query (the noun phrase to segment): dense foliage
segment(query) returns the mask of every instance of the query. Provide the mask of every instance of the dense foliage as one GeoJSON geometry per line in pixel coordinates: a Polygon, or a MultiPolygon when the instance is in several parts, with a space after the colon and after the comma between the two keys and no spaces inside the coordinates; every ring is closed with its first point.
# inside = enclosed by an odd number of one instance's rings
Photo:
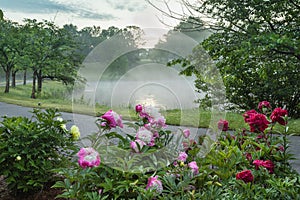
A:
{"type": "Polygon", "coordinates": [[[223,77],[229,100],[243,108],[248,109],[255,106],[256,103],[265,99],[277,106],[282,106],[286,105],[289,110],[291,116],[299,117],[300,110],[299,109],[300,89],[299,81],[300,51],[299,16],[300,6],[299,1],[233,1],[229,0],[223,1],[215,1],[211,0],[204,3],[201,11],[209,14],[213,17],[218,19],[218,26],[222,28],[210,37],[203,45],[209,52],[213,59],[218,60],[217,65],[223,77]],[[207,8],[214,7],[213,11],[207,8]]]}
{"type": "MultiPolygon", "coordinates": [[[[290,116],[299,117],[300,112],[299,107],[300,94],[299,90],[300,48],[300,33],[299,29],[300,23],[299,17],[300,3],[298,0],[263,0],[259,1],[235,0],[201,0],[194,3],[188,0],[179,1],[188,8],[189,12],[180,16],[182,23],[175,29],[180,31],[189,33],[192,29],[201,30],[206,29],[213,30],[211,36],[201,44],[208,52],[214,61],[222,76],[229,102],[236,104],[239,108],[246,109],[253,108],[258,102],[266,99],[276,106],[286,106],[290,112],[290,116]],[[185,25],[189,23],[188,30],[185,25]]],[[[167,15],[174,18],[179,18],[178,14],[171,9],[163,11],[163,7],[158,8],[167,15]]],[[[206,78],[201,77],[202,71],[197,70],[193,70],[201,82],[206,78]]],[[[201,61],[206,62],[196,57],[196,61],[187,59],[192,63],[201,61]]],[[[184,61],[184,68],[189,66],[184,61]]],[[[196,67],[201,69],[202,65],[196,67]]],[[[201,84],[199,89],[202,89],[201,84]]]]}
{"type": "Polygon", "coordinates": [[[132,124],[126,123],[129,127],[133,127],[133,131],[122,132],[124,126],[121,118],[118,114],[111,110],[102,115],[97,122],[101,131],[88,137],[90,142],[90,146],[81,148],[77,155],[78,162],[72,164],[67,168],[58,169],[57,172],[65,178],[57,182],[53,187],[63,189],[63,193],[58,197],[79,199],[223,199],[299,199],[300,189],[300,176],[289,164],[290,157],[287,137],[288,123],[287,119],[288,115],[287,110],[280,108],[272,110],[269,102],[265,101],[260,103],[258,111],[254,110],[247,111],[243,116],[250,129],[244,129],[233,134],[227,133],[229,125],[226,120],[219,120],[218,125],[219,139],[215,142],[208,136],[193,137],[188,129],[180,130],[176,133],[165,131],[164,117],[154,108],[146,106],[137,105],[136,110],[140,120],[132,124]],[[272,130],[275,125],[285,126],[285,132],[278,135],[272,135],[272,130]]]}
{"type": "Polygon", "coordinates": [[[63,121],[55,110],[51,109],[44,111],[35,109],[32,118],[20,117],[3,117],[3,120],[0,125],[0,174],[4,175],[6,183],[13,194],[22,196],[42,189],[50,182],[55,180],[54,172],[50,171],[54,168],[63,167],[69,162],[73,153],[78,151],[78,148],[75,142],[78,137],[79,131],[68,131],[65,127],[66,121],[63,121]]]}
{"type": "MultiPolygon", "coordinates": [[[[32,76],[32,87],[31,98],[37,98],[41,92],[43,80],[47,79],[56,80],[72,86],[76,81],[80,82],[84,81],[78,72],[81,67],[84,60],[99,44],[117,35],[122,38],[123,46],[132,46],[132,48],[136,48],[140,41],[141,36],[143,33],[139,27],[133,26],[128,26],[122,29],[112,26],[107,29],[102,29],[98,26],[86,27],[79,30],[76,26],[71,24],[60,27],[56,26],[53,22],[44,20],[40,21],[33,19],[24,19],[24,24],[17,23],[4,18],[0,23],[0,78],[4,77],[6,82],[5,93],[9,92],[10,86],[16,87],[16,77],[17,73],[24,73],[24,85],[30,72],[32,76]]],[[[133,51],[114,59],[114,63],[109,63],[105,76],[110,78],[113,77],[118,78],[135,65],[139,60],[139,51],[133,51]]],[[[111,46],[107,51],[116,51],[115,46],[111,46]]]]}
{"type": "Polygon", "coordinates": [[[6,85],[5,92],[9,92],[10,81],[10,77],[12,77],[12,86],[15,87],[15,79],[17,71],[22,71],[24,72],[31,71],[33,74],[32,92],[31,97],[36,99],[36,79],[37,81],[37,91],[41,93],[43,79],[48,78],[62,81],[66,84],[73,84],[77,78],[77,71],[80,66],[81,61],[80,57],[76,54],[77,45],[68,33],[51,22],[47,21],[40,22],[28,19],[24,20],[25,24],[23,25],[5,19],[0,22],[1,33],[0,31],[1,45],[0,54],[1,66],[6,76],[6,85]],[[64,72],[68,70],[68,74],[64,72]]]}

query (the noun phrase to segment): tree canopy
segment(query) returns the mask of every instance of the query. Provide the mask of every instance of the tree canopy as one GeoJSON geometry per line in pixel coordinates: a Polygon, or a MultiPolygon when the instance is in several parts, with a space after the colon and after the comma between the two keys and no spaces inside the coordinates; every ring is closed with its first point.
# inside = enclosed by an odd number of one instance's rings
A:
{"type": "Polygon", "coordinates": [[[10,76],[13,69],[18,61],[20,49],[19,45],[20,41],[20,39],[18,36],[19,31],[18,26],[18,24],[13,22],[9,20],[0,20],[0,65],[5,73],[6,81],[5,93],[8,93],[9,91],[10,76]]]}
{"type": "MultiPolygon", "coordinates": [[[[74,84],[76,80],[81,79],[78,75],[78,70],[81,66],[83,61],[93,49],[102,42],[111,38],[117,34],[122,37],[123,46],[128,46],[137,47],[141,37],[142,31],[139,27],[131,26],[122,29],[112,26],[107,29],[101,29],[99,26],[85,27],[80,30],[75,25],[71,24],[65,25],[61,28],[57,26],[52,22],[47,20],[39,21],[35,19],[25,19],[22,25],[4,18],[2,21],[0,15],[0,66],[5,73],[6,83],[5,93],[9,92],[11,76],[13,78],[12,85],[15,86],[15,76],[18,71],[24,71],[25,76],[28,69],[32,76],[32,87],[31,98],[36,98],[38,93],[42,92],[42,84],[44,79],[48,79],[61,81],[65,84],[74,84]]],[[[138,52],[134,52],[122,56],[113,62],[110,67],[110,74],[121,74],[128,70],[133,62],[137,61],[138,52]]],[[[117,51],[113,47],[107,51],[117,51]]]]}
{"type": "MultiPolygon", "coordinates": [[[[300,117],[300,108],[299,104],[300,96],[300,76],[299,72],[300,68],[300,4],[299,0],[201,0],[193,3],[187,0],[181,0],[183,6],[185,4],[187,12],[182,14],[181,18],[183,22],[188,20],[198,28],[213,30],[213,34],[201,44],[216,62],[216,66],[220,70],[226,89],[227,98],[232,103],[243,109],[249,109],[256,105],[259,101],[266,100],[270,101],[275,106],[286,106],[289,111],[290,116],[300,117]]],[[[171,11],[167,10],[161,11],[170,17],[179,18],[171,11]]]]}

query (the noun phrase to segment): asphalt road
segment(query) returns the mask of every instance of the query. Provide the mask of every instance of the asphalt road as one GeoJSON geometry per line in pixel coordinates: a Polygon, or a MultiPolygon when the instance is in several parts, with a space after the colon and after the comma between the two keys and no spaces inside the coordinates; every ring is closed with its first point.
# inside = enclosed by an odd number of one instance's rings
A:
{"type": "MultiPolygon", "coordinates": [[[[69,128],[74,124],[78,126],[80,130],[81,134],[81,137],[87,136],[87,135],[97,131],[98,129],[95,123],[96,118],[92,116],[70,113],[60,113],[62,114],[62,118],[70,122],[67,123],[67,128],[69,128]]],[[[7,117],[15,116],[23,116],[30,117],[33,115],[29,112],[32,111],[32,108],[23,107],[15,105],[0,102],[0,116],[9,116],[7,117]]],[[[299,173],[300,173],[300,136],[289,136],[290,145],[289,149],[294,156],[295,160],[290,161],[294,169],[299,173]]],[[[197,128],[190,128],[191,132],[191,135],[199,135],[207,133],[207,129],[197,128]]],[[[168,126],[168,129],[175,131],[179,128],[183,129],[187,127],[168,126]]],[[[124,131],[130,131],[130,129],[128,129],[124,131]]]]}

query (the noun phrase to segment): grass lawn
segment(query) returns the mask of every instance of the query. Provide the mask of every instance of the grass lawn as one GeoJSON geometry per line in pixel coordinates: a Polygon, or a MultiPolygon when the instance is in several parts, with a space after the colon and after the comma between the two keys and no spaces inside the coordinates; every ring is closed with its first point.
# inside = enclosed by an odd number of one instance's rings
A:
{"type": "MultiPolygon", "coordinates": [[[[19,85],[15,88],[10,88],[10,93],[3,93],[4,89],[4,85],[0,87],[0,101],[3,102],[29,107],[56,108],[61,112],[71,112],[90,115],[95,115],[103,113],[110,109],[109,107],[102,105],[91,106],[79,100],[72,100],[72,90],[58,82],[48,81],[44,81],[43,86],[43,90],[37,99],[30,99],[31,89],[31,84],[25,85],[19,85]]],[[[198,127],[205,128],[215,126],[219,119],[225,119],[229,122],[230,130],[238,130],[244,128],[248,128],[248,125],[244,121],[241,113],[226,112],[220,113],[197,109],[185,110],[176,109],[172,110],[166,110],[161,112],[166,118],[167,124],[198,127]]],[[[128,120],[136,119],[134,108],[127,108],[122,107],[118,108],[112,108],[121,115],[123,119],[128,120]]],[[[291,134],[300,135],[300,119],[290,119],[289,124],[289,133],[291,134]]],[[[283,127],[278,125],[274,127],[276,131],[283,131],[283,127]]]]}

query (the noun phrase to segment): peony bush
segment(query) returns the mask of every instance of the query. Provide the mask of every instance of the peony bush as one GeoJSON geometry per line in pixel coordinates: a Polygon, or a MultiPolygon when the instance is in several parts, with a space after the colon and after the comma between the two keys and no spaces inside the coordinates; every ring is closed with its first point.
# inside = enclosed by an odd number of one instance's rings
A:
{"type": "Polygon", "coordinates": [[[91,146],[82,148],[78,153],[78,163],[74,162],[67,168],[63,168],[56,170],[64,179],[56,183],[53,187],[62,188],[64,192],[57,197],[70,199],[182,199],[300,199],[300,175],[291,167],[289,160],[293,158],[289,151],[287,134],[288,128],[288,111],[279,107],[272,110],[270,102],[264,101],[259,103],[258,110],[250,110],[243,114],[245,123],[249,128],[234,132],[229,132],[230,123],[222,118],[217,124],[219,137],[215,143],[207,136],[199,136],[191,139],[190,129],[180,130],[176,133],[166,130],[165,118],[159,113],[158,109],[148,106],[139,105],[135,107],[139,120],[132,123],[124,123],[121,116],[111,110],[101,116],[97,121],[99,132],[88,137],[91,146]],[[285,126],[284,133],[277,133],[273,131],[274,126],[285,126]],[[133,128],[133,132],[127,133],[122,131],[125,126],[133,128]],[[205,148],[210,150],[205,156],[201,153],[205,148]],[[113,155],[107,159],[108,154],[113,155]],[[100,158],[105,161],[100,163],[100,158]]]}
{"type": "Polygon", "coordinates": [[[59,113],[54,109],[48,109],[44,111],[38,109],[34,109],[31,118],[21,117],[4,117],[0,124],[0,175],[3,175],[5,181],[13,196],[16,196],[16,199],[22,199],[31,194],[45,189],[50,183],[52,186],[57,179],[56,173],[52,171],[53,168],[68,167],[68,163],[72,160],[73,156],[78,150],[77,139],[81,136],[78,127],[74,126],[68,131],[66,127],[66,121],[62,119],[59,113]]]}

